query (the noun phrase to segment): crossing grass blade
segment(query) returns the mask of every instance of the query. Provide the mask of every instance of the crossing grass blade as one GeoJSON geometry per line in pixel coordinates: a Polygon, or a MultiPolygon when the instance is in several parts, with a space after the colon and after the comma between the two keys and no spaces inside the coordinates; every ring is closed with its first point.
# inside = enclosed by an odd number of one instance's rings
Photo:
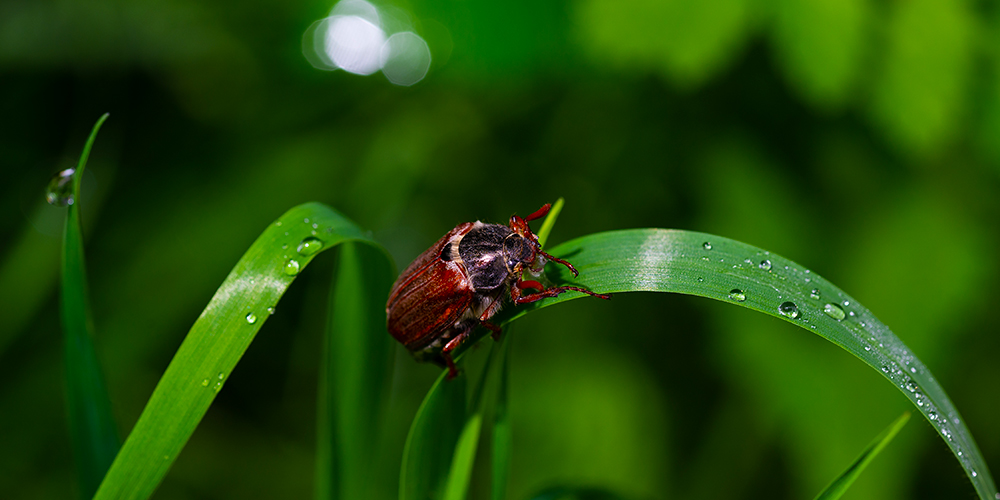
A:
{"type": "Polygon", "coordinates": [[[512,448],[512,429],[508,409],[511,344],[513,340],[509,333],[511,326],[507,326],[508,333],[502,345],[500,372],[494,408],[492,446],[492,500],[505,500],[510,468],[510,464],[512,448]]]}
{"type": "Polygon", "coordinates": [[[343,242],[331,295],[320,384],[317,455],[317,499],[366,499],[375,497],[374,487],[384,481],[386,472],[375,468],[375,452],[380,449],[382,414],[388,395],[391,367],[392,339],[385,329],[385,301],[396,272],[383,253],[372,246],[343,242]]]}
{"type": "Polygon", "coordinates": [[[440,499],[444,495],[448,477],[461,430],[465,428],[466,416],[466,394],[467,376],[461,366],[460,360],[456,359],[461,371],[455,379],[446,380],[447,371],[442,372],[423,401],[412,423],[404,448],[400,479],[399,500],[417,500],[440,499]]]}
{"type": "Polygon", "coordinates": [[[814,500],[835,500],[840,498],[868,465],[896,435],[908,421],[911,413],[905,412],[885,429],[881,434],[876,437],[853,463],[837,478],[818,495],[814,500]]]}
{"type": "MultiPolygon", "coordinates": [[[[799,264],[756,247],[722,237],[690,231],[659,229],[634,229],[593,234],[572,240],[547,250],[551,254],[569,260],[581,272],[576,279],[562,266],[547,266],[547,277],[555,283],[570,283],[602,293],[616,293],[644,291],[681,293],[706,297],[744,307],[783,319],[832,342],[859,358],[896,386],[941,436],[965,471],[982,500],[996,500],[997,490],[988,467],[958,411],[930,371],[894,333],[852,297],[828,281],[799,264]]],[[[536,310],[587,295],[571,291],[523,307],[509,308],[493,319],[494,323],[503,325],[536,310]]],[[[459,356],[486,334],[479,329],[454,353],[459,356]]]]}
{"type": "Polygon", "coordinates": [[[60,309],[64,336],[64,353],[67,405],[71,438],[81,498],[91,498],[118,452],[120,442],[111,409],[110,400],[93,344],[94,328],[89,302],[80,214],[80,186],[90,151],[101,126],[109,115],[105,113],[96,123],[86,144],[72,179],[71,195],[76,202],[68,205],[63,236],[61,268],[60,309]]]}
{"type": "Polygon", "coordinates": [[[162,480],[267,317],[297,275],[321,252],[348,241],[371,246],[388,261],[388,255],[354,223],[327,206],[317,203],[308,203],[294,207],[268,226],[237,263],[192,327],[160,380],[135,426],[127,438],[96,494],[97,499],[144,499],[150,496],[162,480]],[[306,238],[317,238],[322,244],[306,245],[302,251],[300,245],[306,238]]]}

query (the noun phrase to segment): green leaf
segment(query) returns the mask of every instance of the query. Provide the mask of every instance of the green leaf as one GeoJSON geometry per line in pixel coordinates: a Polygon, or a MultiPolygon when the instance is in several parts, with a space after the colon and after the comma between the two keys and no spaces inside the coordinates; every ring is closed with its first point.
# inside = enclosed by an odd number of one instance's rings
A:
{"type": "Polygon", "coordinates": [[[392,338],[385,332],[385,301],[395,275],[391,262],[374,246],[342,243],[340,253],[340,261],[332,289],[320,384],[318,428],[317,477],[317,499],[365,499],[375,497],[372,489],[385,475],[374,466],[381,435],[382,413],[387,399],[391,370],[392,338]]]}
{"type": "Polygon", "coordinates": [[[635,66],[662,70],[681,86],[698,86],[725,68],[738,52],[752,25],[752,2],[745,0],[705,0],[694,2],[683,0],[586,0],[575,4],[575,25],[579,27],[578,37],[582,46],[603,63],[609,63],[614,66],[635,66]]]}
{"type": "Polygon", "coordinates": [[[911,413],[905,412],[876,437],[853,463],[814,499],[819,500],[834,500],[840,498],[868,465],[896,435],[908,421],[911,413]]]}
{"type": "Polygon", "coordinates": [[[945,145],[959,129],[964,104],[963,100],[973,64],[973,45],[975,22],[969,3],[960,1],[915,0],[890,4],[891,12],[887,30],[888,46],[884,66],[875,84],[872,103],[875,118],[883,125],[888,136],[906,151],[919,154],[931,153],[945,145]]]}
{"type": "MultiPolygon", "coordinates": [[[[68,207],[63,237],[60,298],[61,316],[64,333],[64,356],[70,431],[82,498],[91,498],[118,452],[120,442],[112,414],[110,400],[93,344],[94,329],[88,296],[79,203],[70,203],[68,207]]],[[[109,115],[104,113],[96,123],[85,145],[72,179],[71,196],[78,202],[81,182],[91,148],[101,126],[109,115]]]]}
{"type": "Polygon", "coordinates": [[[269,314],[295,277],[319,252],[332,248],[341,243],[353,241],[370,245],[389,258],[359,227],[339,213],[320,203],[307,203],[292,208],[264,230],[231,271],[191,329],[169,365],[97,492],[96,499],[144,499],[150,496],[169,469],[269,314]],[[298,250],[300,243],[311,236],[322,240],[322,247],[312,254],[314,247],[298,250]]]}
{"type": "Polygon", "coordinates": [[[800,92],[812,102],[826,108],[835,108],[844,105],[856,81],[870,45],[868,25],[871,16],[869,0],[778,0],[775,5],[774,29],[775,49],[781,59],[785,70],[800,92]]]}
{"type": "Polygon", "coordinates": [[[579,487],[567,487],[561,486],[547,489],[533,496],[531,500],[623,500],[623,497],[609,491],[597,488],[579,487]]]}
{"type": "MultiPolygon", "coordinates": [[[[752,246],[722,237],[689,231],[658,229],[637,229],[593,234],[564,243],[547,251],[573,263],[581,274],[575,280],[563,266],[547,266],[548,278],[556,283],[568,281],[601,293],[617,293],[637,291],[673,292],[708,297],[775,316],[821,336],[851,353],[879,372],[902,392],[928,420],[952,450],[983,500],[994,500],[997,491],[982,455],[956,409],[940,385],[927,368],[899,338],[856,300],[826,280],[795,262],[752,246]]],[[[573,291],[526,306],[506,309],[493,319],[496,324],[506,324],[530,312],[562,302],[587,296],[573,291]]],[[[456,351],[456,357],[475,344],[486,333],[479,329],[456,351]]]]}
{"type": "Polygon", "coordinates": [[[465,423],[467,377],[462,369],[454,380],[446,380],[447,369],[441,374],[424,399],[411,425],[404,449],[400,480],[399,500],[425,500],[441,498],[444,493],[455,450],[465,423]]]}
{"type": "Polygon", "coordinates": [[[494,407],[492,462],[492,500],[505,500],[510,469],[512,438],[512,431],[508,408],[509,390],[511,344],[513,340],[509,334],[510,328],[508,325],[502,345],[502,357],[499,380],[494,407]]]}

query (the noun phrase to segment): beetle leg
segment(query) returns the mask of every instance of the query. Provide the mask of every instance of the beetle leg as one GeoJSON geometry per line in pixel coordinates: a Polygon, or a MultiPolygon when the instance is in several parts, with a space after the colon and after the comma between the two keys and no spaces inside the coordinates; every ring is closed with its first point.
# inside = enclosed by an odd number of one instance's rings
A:
{"type": "Polygon", "coordinates": [[[447,343],[442,350],[441,354],[445,361],[449,370],[448,372],[447,379],[453,379],[458,375],[458,371],[450,353],[463,343],[462,342],[468,337],[468,330],[465,330],[447,343]]]}
{"type": "Polygon", "coordinates": [[[566,261],[553,256],[539,249],[538,252],[543,256],[550,260],[561,264],[565,266],[573,273],[574,277],[580,275],[573,265],[566,261]]]}
{"type": "Polygon", "coordinates": [[[489,322],[484,321],[480,324],[485,327],[492,331],[491,335],[494,341],[499,341],[502,332],[502,328],[489,322]]]}
{"type": "Polygon", "coordinates": [[[523,289],[536,289],[540,291],[544,291],[545,289],[543,285],[537,281],[521,280],[516,283],[517,288],[523,289]]]}
{"type": "Polygon", "coordinates": [[[540,208],[540,209],[524,218],[525,221],[527,222],[535,220],[547,215],[552,205],[547,203],[540,208]]]}
{"type": "MultiPolygon", "coordinates": [[[[561,286],[549,288],[536,293],[531,294],[521,295],[521,284],[519,281],[518,286],[511,287],[511,295],[512,301],[516,304],[522,304],[534,302],[546,297],[555,297],[562,293],[570,290],[577,291],[599,298],[607,300],[611,300],[611,295],[607,294],[599,294],[583,288],[572,286],[561,286]]],[[[527,286],[533,288],[533,286],[527,286]]]]}

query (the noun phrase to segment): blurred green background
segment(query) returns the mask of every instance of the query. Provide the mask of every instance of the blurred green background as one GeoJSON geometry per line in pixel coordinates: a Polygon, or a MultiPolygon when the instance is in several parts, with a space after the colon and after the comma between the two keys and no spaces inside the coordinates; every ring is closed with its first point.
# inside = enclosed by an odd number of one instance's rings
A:
{"type": "MultiPolygon", "coordinates": [[[[328,2],[145,0],[6,0],[0,7],[0,311],[0,490],[5,498],[69,498],[75,491],[63,396],[56,286],[62,210],[43,204],[44,185],[55,171],[74,164],[93,123],[105,110],[111,113],[91,156],[82,202],[98,349],[122,433],[130,429],[183,336],[236,261],[265,226],[291,206],[311,199],[327,203],[373,231],[402,267],[457,223],[479,219],[502,222],[564,195],[568,203],[550,240],[551,244],[593,232],[634,227],[676,227],[725,235],[795,259],[861,300],[927,363],[958,406],[995,474],[1000,472],[1000,337],[996,326],[1000,205],[1000,9],[995,2],[964,0],[766,0],[386,1],[374,5],[402,16],[428,42],[433,60],[425,79],[410,87],[393,86],[384,76],[315,70],[302,53],[302,35],[334,6],[328,2]]],[[[609,303],[580,300],[530,315],[514,327],[511,408],[515,434],[510,499],[520,499],[552,485],[600,486],[640,499],[811,498],[847,466],[870,440],[910,405],[897,389],[848,353],[789,324],[722,303],[682,296],[624,294],[609,303]]],[[[308,498],[312,494],[318,352],[332,259],[323,258],[293,286],[233,374],[154,498],[308,498]]],[[[845,496],[852,499],[974,498],[974,491],[949,451],[923,418],[914,418],[845,496]]],[[[414,363],[399,346],[383,465],[395,481],[407,426],[438,370],[414,363]]],[[[474,475],[473,498],[488,496],[488,473],[474,475]]]]}

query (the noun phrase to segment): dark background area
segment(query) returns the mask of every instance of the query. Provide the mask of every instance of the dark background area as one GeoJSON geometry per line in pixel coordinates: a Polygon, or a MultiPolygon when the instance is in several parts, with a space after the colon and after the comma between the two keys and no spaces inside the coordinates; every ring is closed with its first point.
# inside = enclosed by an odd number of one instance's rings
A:
{"type": "MultiPolygon", "coordinates": [[[[402,267],[457,223],[478,219],[499,222],[565,196],[566,204],[549,244],[600,231],[640,227],[683,228],[731,237],[791,258],[831,280],[871,309],[927,364],[956,403],[995,474],[1000,463],[1000,339],[996,327],[1000,196],[1000,11],[993,2],[949,0],[590,0],[543,2],[400,1],[375,5],[408,14],[414,31],[427,39],[433,59],[428,76],[410,88],[393,85],[384,77],[315,70],[302,54],[302,34],[334,6],[325,2],[59,1],[7,0],[0,8],[0,110],[0,347],[0,490],[6,498],[67,498],[75,492],[63,397],[56,287],[62,210],[43,203],[45,185],[54,171],[74,165],[93,122],[111,112],[92,153],[82,201],[97,345],[121,431],[130,429],[183,336],[239,257],[267,224],[295,204],[315,200],[331,205],[376,234],[402,267]]],[[[510,498],[520,499],[551,485],[601,486],[637,498],[811,498],[847,466],[872,438],[910,406],[905,397],[873,370],[829,342],[778,320],[704,299],[672,295],[622,294],[609,303],[579,300],[530,315],[514,327],[511,408],[515,435],[510,498]]],[[[322,258],[297,280],[258,336],[155,496],[159,498],[306,498],[312,495],[318,352],[333,259],[322,258]]],[[[925,419],[916,416],[852,488],[845,499],[975,498],[962,469],[925,419]]],[[[438,370],[413,361],[398,347],[384,466],[397,471],[407,426],[438,370]]],[[[488,473],[476,474],[472,498],[487,497],[488,473]]]]}

